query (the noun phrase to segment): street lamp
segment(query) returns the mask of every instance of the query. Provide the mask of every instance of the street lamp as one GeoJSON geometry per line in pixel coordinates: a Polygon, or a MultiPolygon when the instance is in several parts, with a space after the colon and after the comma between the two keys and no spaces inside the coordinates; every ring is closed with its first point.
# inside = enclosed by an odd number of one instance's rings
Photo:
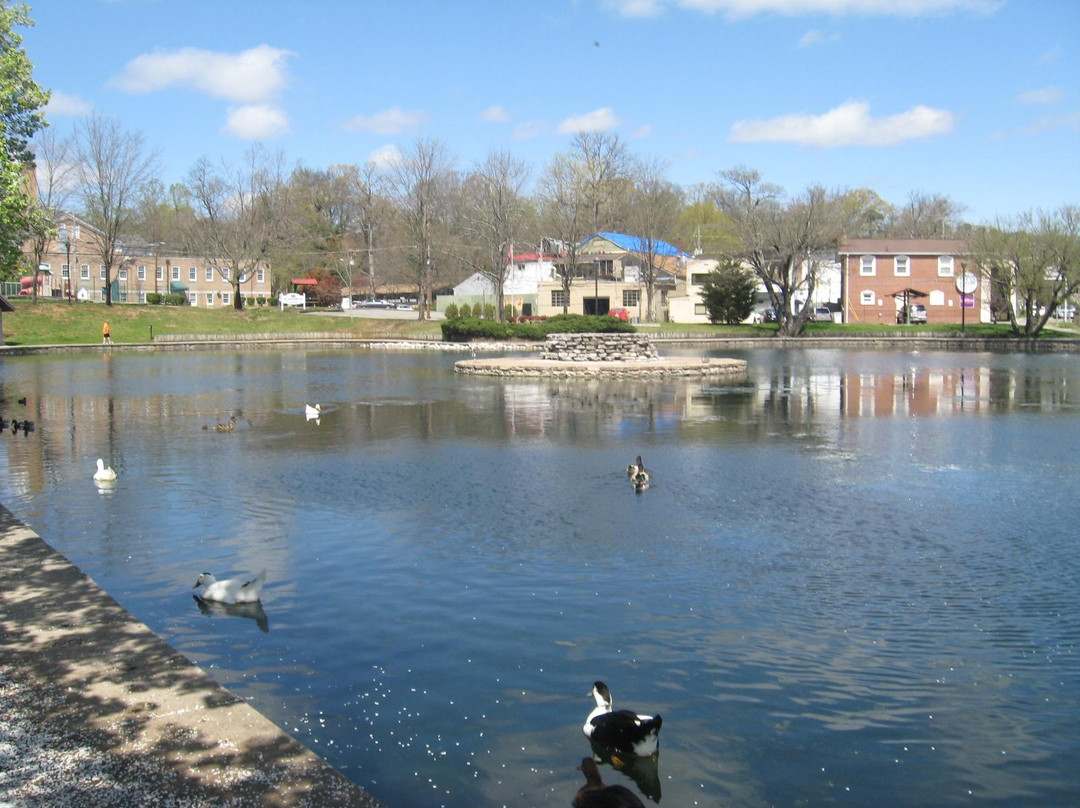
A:
{"type": "Polygon", "coordinates": [[[58,240],[64,247],[66,251],[66,276],[65,280],[66,294],[69,303],[71,303],[71,275],[72,271],[71,262],[71,244],[70,235],[65,224],[61,224],[59,229],[58,240]]]}

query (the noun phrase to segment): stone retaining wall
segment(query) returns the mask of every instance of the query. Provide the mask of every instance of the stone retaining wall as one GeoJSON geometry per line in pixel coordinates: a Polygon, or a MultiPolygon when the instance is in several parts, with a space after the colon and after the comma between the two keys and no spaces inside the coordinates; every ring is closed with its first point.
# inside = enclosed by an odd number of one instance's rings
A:
{"type": "Polygon", "coordinates": [[[569,362],[628,362],[656,360],[659,355],[650,342],[649,336],[636,333],[567,333],[548,335],[542,359],[547,360],[569,362]]]}

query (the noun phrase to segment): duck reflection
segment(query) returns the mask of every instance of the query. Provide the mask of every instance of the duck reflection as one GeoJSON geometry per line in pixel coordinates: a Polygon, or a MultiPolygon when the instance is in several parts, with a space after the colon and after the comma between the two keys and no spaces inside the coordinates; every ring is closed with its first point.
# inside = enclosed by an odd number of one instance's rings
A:
{"type": "Polygon", "coordinates": [[[641,793],[654,803],[659,803],[661,799],[661,785],[658,769],[658,755],[653,755],[642,757],[621,755],[614,750],[590,740],[594,759],[603,764],[609,765],[627,776],[634,781],[641,793]]]}
{"type": "Polygon", "coordinates": [[[260,602],[256,602],[229,604],[213,601],[205,600],[197,596],[193,597],[201,613],[211,617],[221,615],[252,619],[263,633],[269,633],[268,617],[260,602]]]}

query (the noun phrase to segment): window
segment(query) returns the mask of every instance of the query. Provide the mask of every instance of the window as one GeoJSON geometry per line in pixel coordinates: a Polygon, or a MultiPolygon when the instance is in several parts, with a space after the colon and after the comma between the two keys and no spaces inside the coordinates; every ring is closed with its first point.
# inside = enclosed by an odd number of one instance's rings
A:
{"type": "Polygon", "coordinates": [[[560,289],[551,291],[551,305],[554,307],[564,307],[569,305],[569,299],[565,290],[560,289]]]}
{"type": "Polygon", "coordinates": [[[894,259],[894,275],[899,277],[902,276],[906,277],[911,275],[910,258],[907,256],[896,256],[894,259]]]}
{"type": "Polygon", "coordinates": [[[189,305],[194,306],[198,306],[198,298],[197,293],[193,292],[189,292],[189,305]]]}
{"type": "Polygon", "coordinates": [[[944,277],[951,277],[954,273],[954,260],[952,256],[940,256],[938,259],[938,275],[944,277]]]}
{"type": "Polygon", "coordinates": [[[230,271],[228,267],[222,267],[221,272],[222,277],[225,282],[229,281],[230,277],[230,271]]]}
{"type": "Polygon", "coordinates": [[[70,277],[70,269],[68,264],[63,264],[61,270],[61,277],[65,279],[70,277]]]}
{"type": "Polygon", "coordinates": [[[264,282],[264,268],[258,268],[256,274],[258,283],[261,284],[264,282]]]}
{"type": "Polygon", "coordinates": [[[141,281],[146,280],[146,265],[137,265],[137,279],[141,281]]]}
{"type": "Polygon", "coordinates": [[[706,305],[702,303],[694,304],[694,314],[708,316],[708,311],[706,305]]]}
{"type": "Polygon", "coordinates": [[[221,295],[222,299],[222,303],[225,307],[231,305],[231,294],[228,292],[224,292],[221,295]]]}
{"type": "Polygon", "coordinates": [[[875,292],[872,290],[863,290],[860,295],[860,303],[865,306],[870,306],[875,305],[875,292]]]}
{"type": "Polygon", "coordinates": [[[214,292],[205,292],[205,304],[208,308],[213,306],[213,300],[214,292]]]}
{"type": "Polygon", "coordinates": [[[197,279],[197,267],[189,267],[188,278],[190,282],[195,282],[197,279]]]}
{"type": "Polygon", "coordinates": [[[146,292],[141,290],[138,294],[138,303],[144,304],[147,302],[146,297],[146,292]]]}
{"type": "Polygon", "coordinates": [[[156,280],[160,281],[164,281],[164,268],[159,265],[156,268],[156,280]]]}
{"type": "Polygon", "coordinates": [[[127,280],[128,275],[128,271],[125,266],[121,266],[118,270],[118,278],[121,280],[127,280]]]}
{"type": "Polygon", "coordinates": [[[636,307],[640,305],[640,289],[624,289],[622,292],[622,305],[627,308],[632,307],[636,307]]]}
{"type": "Polygon", "coordinates": [[[691,273],[691,286],[703,286],[709,277],[710,273],[691,273]]]}
{"type": "Polygon", "coordinates": [[[80,270],[80,275],[81,279],[85,280],[89,280],[90,276],[90,268],[88,264],[82,264],[80,270]]]}
{"type": "Polygon", "coordinates": [[[214,278],[213,277],[213,267],[205,267],[205,282],[212,282],[214,278]]]}
{"type": "Polygon", "coordinates": [[[104,281],[106,278],[106,267],[103,265],[99,265],[99,275],[101,280],[104,281]]]}
{"type": "Polygon", "coordinates": [[[171,280],[175,281],[179,281],[179,266],[173,266],[171,269],[171,280]]]}
{"type": "Polygon", "coordinates": [[[876,276],[876,258],[873,256],[862,256],[860,260],[860,276],[876,276]]]}

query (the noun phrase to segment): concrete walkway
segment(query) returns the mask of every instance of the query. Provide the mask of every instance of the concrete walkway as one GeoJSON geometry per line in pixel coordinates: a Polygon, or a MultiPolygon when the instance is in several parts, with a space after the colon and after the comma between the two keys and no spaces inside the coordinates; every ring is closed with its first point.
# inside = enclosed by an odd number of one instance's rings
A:
{"type": "Polygon", "coordinates": [[[0,806],[152,806],[321,806],[378,808],[381,804],[239,698],[223,688],[128,613],[101,588],[0,505],[0,806]]]}

